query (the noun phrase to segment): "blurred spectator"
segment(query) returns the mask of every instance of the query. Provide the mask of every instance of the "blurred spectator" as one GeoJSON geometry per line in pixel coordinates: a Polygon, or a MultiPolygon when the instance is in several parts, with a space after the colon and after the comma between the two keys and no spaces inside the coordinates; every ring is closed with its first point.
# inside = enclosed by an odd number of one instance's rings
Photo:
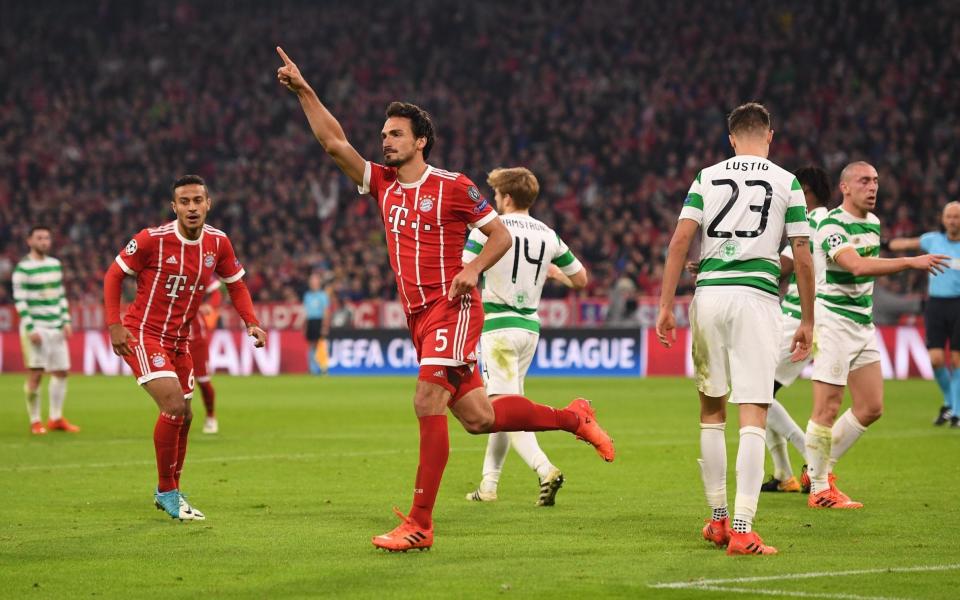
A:
{"type": "Polygon", "coordinates": [[[873,301],[873,312],[874,322],[879,325],[893,325],[898,324],[902,315],[916,315],[921,313],[922,294],[915,293],[911,294],[905,294],[899,282],[895,279],[877,278],[874,286],[873,301]]]}
{"type": "MultiPolygon", "coordinates": [[[[656,293],[663,251],[687,188],[699,169],[729,155],[723,115],[744,100],[761,99],[774,113],[773,159],[787,168],[815,162],[836,175],[847,161],[863,158],[876,164],[882,177],[879,217],[898,233],[935,230],[943,201],[960,197],[960,59],[960,4],[948,0],[835,2],[823,0],[764,3],[730,0],[721,4],[630,0],[455,3],[431,0],[408,4],[370,0],[223,4],[205,0],[168,3],[51,0],[43,3],[1,2],[0,37],[0,263],[17,260],[29,225],[42,221],[58,232],[68,292],[75,300],[100,301],[100,275],[134,230],[171,220],[168,183],[179,174],[196,171],[210,182],[214,203],[209,222],[232,235],[256,301],[289,299],[315,268],[335,272],[342,299],[395,298],[378,207],[339,174],[315,144],[294,100],[275,81],[278,42],[300,65],[364,157],[378,160],[384,107],[393,98],[417,102],[434,114],[439,138],[429,162],[482,181],[494,166],[527,165],[544,184],[536,216],[555,229],[592,273],[588,294],[604,295],[626,278],[642,294],[656,293]],[[390,44],[370,43],[386,35],[390,44]]],[[[923,289],[922,277],[900,279],[912,291],[923,289]]]]}

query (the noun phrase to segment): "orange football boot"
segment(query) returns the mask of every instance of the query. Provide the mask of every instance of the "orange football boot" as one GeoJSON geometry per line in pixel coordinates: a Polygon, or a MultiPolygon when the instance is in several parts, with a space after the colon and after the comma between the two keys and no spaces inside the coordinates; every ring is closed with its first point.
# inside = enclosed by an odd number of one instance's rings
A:
{"type": "Polygon", "coordinates": [[[61,418],[56,420],[48,420],[47,425],[47,429],[51,431],[58,430],[72,433],[76,433],[80,431],[79,427],[71,423],[65,418],[61,418]]]}
{"type": "Polygon", "coordinates": [[[815,508],[854,509],[858,509],[863,507],[862,503],[853,500],[837,488],[833,474],[831,473],[829,479],[829,487],[816,494],[811,493],[808,497],[808,507],[815,508]]]}
{"type": "Polygon", "coordinates": [[[704,539],[715,544],[719,547],[725,546],[729,543],[732,531],[730,525],[729,516],[719,520],[706,520],[707,525],[703,528],[702,533],[704,539]]]}
{"type": "Polygon", "coordinates": [[[565,408],[575,413],[580,417],[580,423],[575,433],[576,437],[593,445],[600,456],[607,462],[612,462],[615,457],[615,450],[612,439],[596,421],[595,412],[589,400],[582,398],[577,398],[565,408]]]}
{"type": "Polygon", "coordinates": [[[429,550],[433,543],[433,531],[432,527],[428,529],[422,528],[412,519],[404,514],[395,507],[394,512],[402,521],[401,525],[389,532],[372,538],[373,546],[392,552],[405,552],[412,549],[423,550],[429,550]]]}
{"type": "Polygon", "coordinates": [[[38,421],[31,423],[31,434],[36,435],[43,435],[47,433],[47,429],[45,429],[42,423],[38,421]]]}
{"type": "Polygon", "coordinates": [[[752,531],[748,533],[743,533],[731,532],[728,546],[726,551],[728,555],[771,555],[779,553],[775,547],[765,545],[762,540],[756,532],[752,531]]]}

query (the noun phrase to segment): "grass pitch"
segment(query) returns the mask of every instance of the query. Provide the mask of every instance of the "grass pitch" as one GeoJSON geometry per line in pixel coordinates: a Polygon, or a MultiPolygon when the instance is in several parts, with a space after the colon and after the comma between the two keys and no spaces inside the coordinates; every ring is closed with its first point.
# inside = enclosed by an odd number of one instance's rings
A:
{"type": "MultiPolygon", "coordinates": [[[[208,519],[200,524],[175,522],[151,506],[155,474],[151,435],[157,409],[130,378],[71,377],[66,414],[84,429],[79,435],[29,436],[20,376],[0,375],[0,486],[0,598],[111,597],[142,598],[419,597],[450,598],[635,597],[685,598],[789,596],[820,598],[956,598],[960,566],[960,432],[930,426],[938,404],[935,384],[919,381],[887,383],[887,413],[838,465],[841,488],[867,506],[861,511],[814,511],[796,494],[764,494],[761,499],[756,529],[782,553],[774,557],[728,557],[699,538],[706,511],[698,469],[698,410],[692,382],[678,379],[538,379],[528,382],[528,396],[559,407],[577,394],[593,398],[600,421],[617,440],[617,462],[605,465],[589,446],[564,433],[540,433],[541,445],[567,478],[554,507],[536,508],[537,478],[514,453],[508,458],[495,504],[468,503],[463,496],[478,484],[486,438],[467,435],[451,416],[451,454],[435,513],[436,542],[432,551],[389,555],[373,548],[369,538],[397,525],[390,507],[409,508],[417,457],[417,426],[410,403],[415,378],[216,377],[221,434],[205,437],[195,422],[182,487],[208,519]]],[[[810,382],[801,382],[779,395],[801,425],[809,415],[810,382]]],[[[728,426],[729,497],[733,502],[736,428],[734,412],[728,426]]]]}

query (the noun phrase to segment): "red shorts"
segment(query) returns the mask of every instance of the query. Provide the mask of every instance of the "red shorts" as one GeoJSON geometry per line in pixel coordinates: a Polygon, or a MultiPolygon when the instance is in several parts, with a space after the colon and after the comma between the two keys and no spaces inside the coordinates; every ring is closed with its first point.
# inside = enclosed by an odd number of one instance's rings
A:
{"type": "Polygon", "coordinates": [[[176,352],[164,349],[158,340],[146,338],[142,347],[138,340],[131,341],[130,346],[132,353],[123,357],[132,370],[140,385],[159,378],[169,377],[178,379],[185,398],[192,399],[194,384],[193,360],[189,352],[176,352]]]}
{"type": "Polygon", "coordinates": [[[484,317],[479,293],[475,289],[472,294],[453,301],[442,298],[432,303],[424,310],[406,317],[420,366],[419,379],[440,385],[450,391],[453,402],[483,383],[476,365],[478,344],[483,325],[484,317]]]}
{"type": "Polygon", "coordinates": [[[194,374],[196,380],[202,382],[209,381],[210,377],[208,373],[209,347],[209,340],[205,335],[191,338],[189,344],[190,353],[192,357],[194,374]]]}

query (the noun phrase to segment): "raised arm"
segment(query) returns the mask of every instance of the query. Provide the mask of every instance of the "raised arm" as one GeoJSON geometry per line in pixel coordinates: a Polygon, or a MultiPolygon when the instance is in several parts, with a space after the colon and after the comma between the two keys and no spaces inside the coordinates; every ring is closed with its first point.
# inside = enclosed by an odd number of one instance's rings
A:
{"type": "Polygon", "coordinates": [[[916,251],[921,249],[921,245],[919,236],[914,238],[894,238],[888,242],[887,249],[893,252],[912,251],[916,251]]]}
{"type": "Polygon", "coordinates": [[[279,82],[297,95],[315,137],[344,173],[357,185],[362,185],[365,167],[365,160],[348,141],[340,124],[322,103],[315,92],[304,79],[297,66],[278,45],[276,49],[284,63],[278,70],[277,75],[279,82]]]}
{"type": "Polygon", "coordinates": [[[843,249],[835,256],[834,261],[855,276],[883,276],[911,269],[921,270],[935,275],[943,272],[948,266],[949,257],[944,255],[928,254],[917,256],[894,258],[861,257],[854,249],[849,247],[843,249]]]}

